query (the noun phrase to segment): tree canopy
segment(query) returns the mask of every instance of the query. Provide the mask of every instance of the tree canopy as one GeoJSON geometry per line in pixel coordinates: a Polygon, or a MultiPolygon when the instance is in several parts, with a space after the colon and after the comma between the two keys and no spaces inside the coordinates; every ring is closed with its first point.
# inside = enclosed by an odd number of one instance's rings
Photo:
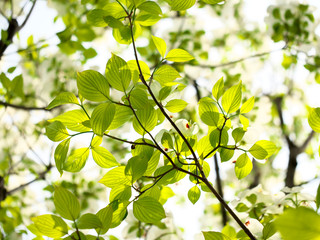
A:
{"type": "Polygon", "coordinates": [[[320,240],[319,134],[320,130],[320,5],[318,1],[279,0],[274,2],[245,0],[50,0],[5,0],[0,3],[1,34],[0,47],[0,88],[1,134],[2,138],[0,162],[0,239],[65,239],[69,240],[120,239],[171,239],[238,240],[253,239],[320,240]],[[191,211],[195,212],[195,217],[188,217],[191,211]]]}

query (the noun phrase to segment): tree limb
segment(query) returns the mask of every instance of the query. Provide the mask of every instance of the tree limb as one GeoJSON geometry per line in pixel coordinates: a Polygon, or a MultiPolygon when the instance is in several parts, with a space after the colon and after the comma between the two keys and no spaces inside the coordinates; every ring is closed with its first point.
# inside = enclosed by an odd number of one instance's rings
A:
{"type": "Polygon", "coordinates": [[[27,111],[37,110],[46,111],[52,111],[52,109],[46,109],[46,107],[32,107],[28,106],[20,105],[13,104],[2,101],[0,101],[0,105],[7,107],[15,108],[16,109],[27,111]]]}

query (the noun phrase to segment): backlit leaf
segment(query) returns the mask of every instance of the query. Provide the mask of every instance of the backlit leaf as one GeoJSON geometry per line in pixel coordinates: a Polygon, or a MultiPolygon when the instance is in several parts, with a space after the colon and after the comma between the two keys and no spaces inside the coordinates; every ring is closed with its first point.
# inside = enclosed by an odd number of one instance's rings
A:
{"type": "Polygon", "coordinates": [[[127,177],[128,175],[131,180],[132,178],[132,184],[137,180],[142,177],[148,166],[148,160],[149,159],[138,156],[136,156],[129,159],[125,169],[125,173],[127,177]]]}
{"type": "Polygon", "coordinates": [[[114,117],[116,109],[113,103],[103,103],[99,105],[94,109],[94,110],[91,117],[91,124],[93,132],[101,137],[106,130],[107,130],[111,123],[114,117]]]}
{"type": "Polygon", "coordinates": [[[97,146],[92,148],[92,156],[94,160],[100,167],[105,168],[110,168],[115,166],[119,166],[119,164],[116,160],[114,156],[106,149],[105,148],[100,146],[97,146]]]}
{"type": "MultiPolygon", "coordinates": [[[[191,54],[186,51],[182,49],[173,49],[169,51],[165,59],[169,60],[167,61],[178,62],[184,62],[189,61],[194,59],[194,58],[191,54]]],[[[183,0],[182,2],[184,2],[183,0]]]]}
{"type": "Polygon", "coordinates": [[[41,215],[33,218],[31,219],[34,223],[36,227],[42,234],[51,238],[59,238],[67,234],[68,232],[68,227],[67,225],[62,218],[54,215],[46,214],[45,215],[41,215]]]}
{"type": "Polygon", "coordinates": [[[88,100],[97,102],[104,101],[108,100],[109,96],[109,85],[106,78],[103,75],[96,71],[92,70],[85,70],[87,71],[79,72],[77,74],[77,84],[79,91],[79,92],[84,98],[88,100]]]}
{"type": "Polygon", "coordinates": [[[252,109],[254,105],[255,100],[254,97],[249,98],[245,103],[244,102],[240,109],[240,112],[241,114],[250,112],[252,109]]]}
{"type": "Polygon", "coordinates": [[[89,229],[102,228],[102,224],[99,218],[94,214],[90,213],[86,213],[79,218],[77,222],[77,227],[80,229],[89,229]]]}
{"type": "Polygon", "coordinates": [[[65,139],[70,136],[69,135],[68,132],[63,124],[59,121],[55,121],[51,123],[46,127],[46,136],[51,140],[55,142],[57,142],[65,139]]]}
{"type": "Polygon", "coordinates": [[[261,141],[257,141],[249,150],[249,151],[256,159],[260,159],[262,160],[270,157],[277,149],[276,145],[273,142],[265,140],[259,140],[261,141]]]}
{"type": "Polygon", "coordinates": [[[136,218],[140,221],[147,223],[156,223],[162,219],[166,217],[163,207],[158,201],[151,197],[144,197],[139,199],[133,203],[133,213],[136,218]]]}
{"type": "Polygon", "coordinates": [[[205,239],[206,240],[230,240],[232,239],[220,232],[209,231],[207,232],[202,232],[205,239]]]}
{"type": "Polygon", "coordinates": [[[111,206],[106,206],[108,207],[103,208],[97,212],[96,216],[99,218],[102,224],[102,228],[100,230],[100,234],[105,234],[107,232],[111,225],[113,217],[113,210],[111,206]]]}
{"type": "Polygon", "coordinates": [[[125,175],[125,166],[120,166],[113,169],[106,173],[102,179],[99,182],[110,188],[113,188],[118,186],[119,185],[126,185],[131,186],[131,178],[125,175]]]}
{"type": "Polygon", "coordinates": [[[241,179],[247,176],[251,171],[253,167],[253,165],[251,161],[247,155],[246,153],[242,153],[244,154],[240,155],[236,161],[235,166],[235,173],[238,179],[241,179]]]}
{"type": "Polygon", "coordinates": [[[150,132],[150,131],[154,129],[154,128],[157,124],[157,114],[153,107],[149,106],[147,106],[143,109],[138,109],[136,112],[136,116],[133,121],[133,126],[135,131],[141,135],[145,135],[147,133],[146,131],[150,132]]]}
{"type": "Polygon", "coordinates": [[[54,153],[54,157],[57,170],[59,171],[62,176],[63,171],[64,163],[67,157],[67,155],[69,147],[70,142],[70,138],[69,138],[59,143],[59,144],[56,148],[54,153]]]}
{"type": "Polygon", "coordinates": [[[75,110],[73,110],[65,112],[60,115],[59,115],[54,118],[49,120],[49,122],[55,121],[59,121],[69,129],[73,131],[82,132],[89,131],[92,129],[85,124],[89,121],[89,118],[83,110],[77,109],[75,110]]]}
{"type": "Polygon", "coordinates": [[[164,58],[165,56],[166,51],[167,47],[167,46],[164,40],[158,37],[154,36],[152,36],[153,43],[154,43],[161,56],[164,58]]]}
{"type": "Polygon", "coordinates": [[[188,103],[183,100],[179,99],[172,99],[174,100],[170,100],[165,106],[166,109],[171,112],[174,113],[182,111],[188,104],[188,103]]]}
{"type": "Polygon", "coordinates": [[[65,104],[72,103],[79,105],[78,99],[76,97],[73,93],[69,92],[64,92],[62,93],[61,93],[50,103],[46,109],[51,109],[58,106],[65,104]]]}
{"type": "Polygon", "coordinates": [[[213,97],[218,101],[223,94],[224,87],[224,83],[223,78],[222,76],[215,84],[213,87],[212,92],[213,97]]]}
{"type": "Polygon", "coordinates": [[[309,111],[308,120],[309,124],[312,129],[316,132],[320,133],[320,108],[313,108],[309,111]]]}
{"type": "Polygon", "coordinates": [[[56,187],[54,193],[54,203],[57,213],[62,217],[66,219],[74,221],[75,220],[79,217],[80,211],[80,204],[78,200],[73,193],[61,187],[56,187]]]}
{"type": "Polygon", "coordinates": [[[284,240],[291,240],[295,239],[304,240],[320,240],[320,216],[313,210],[308,208],[300,207],[295,209],[290,209],[286,211],[275,220],[275,226],[282,236],[284,240]]]}
{"type": "Polygon", "coordinates": [[[178,78],[180,78],[181,77],[177,70],[172,67],[168,65],[163,65],[160,67],[154,72],[153,79],[159,82],[160,84],[165,85],[168,83],[172,82],[178,78]]]}
{"type": "Polygon", "coordinates": [[[70,172],[78,172],[84,167],[89,155],[89,148],[82,148],[75,150],[67,159],[67,161],[65,162],[63,170],[70,172]]]}
{"type": "Polygon", "coordinates": [[[240,80],[240,83],[234,86],[233,86],[224,93],[222,97],[222,106],[226,113],[230,114],[238,110],[240,106],[241,102],[242,94],[242,84],[240,80]]]}
{"type": "Polygon", "coordinates": [[[199,200],[201,193],[200,189],[195,185],[195,186],[190,189],[189,189],[188,193],[188,197],[192,204],[194,204],[199,200]]]}
{"type": "Polygon", "coordinates": [[[172,0],[170,6],[171,4],[171,9],[175,11],[179,11],[188,9],[190,8],[195,4],[196,0],[172,0]]]}

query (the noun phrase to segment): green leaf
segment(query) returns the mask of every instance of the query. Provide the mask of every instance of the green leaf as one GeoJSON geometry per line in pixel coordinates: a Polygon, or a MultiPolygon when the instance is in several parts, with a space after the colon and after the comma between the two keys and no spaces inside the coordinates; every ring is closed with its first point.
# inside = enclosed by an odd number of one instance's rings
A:
{"type": "Polygon", "coordinates": [[[111,222],[110,228],[114,228],[118,226],[124,220],[128,213],[127,212],[127,207],[130,202],[126,201],[122,201],[124,202],[119,203],[117,208],[114,212],[112,218],[112,224],[111,222]]]}
{"type": "Polygon", "coordinates": [[[46,109],[51,109],[58,106],[65,104],[72,103],[79,105],[78,99],[76,97],[73,93],[69,92],[64,92],[62,93],[61,93],[50,103],[46,109]]]}
{"type": "Polygon", "coordinates": [[[188,103],[183,100],[179,99],[172,99],[174,100],[170,100],[165,106],[166,109],[171,112],[174,113],[182,111],[188,104],[188,103]]]}
{"type": "Polygon", "coordinates": [[[107,79],[109,84],[114,88],[120,91],[125,92],[129,85],[131,80],[131,72],[126,62],[121,58],[114,54],[112,54],[112,56],[108,61],[106,68],[106,77],[107,79]]]}
{"type": "Polygon", "coordinates": [[[147,223],[156,223],[162,219],[166,217],[163,207],[158,201],[151,197],[144,197],[139,199],[133,203],[133,213],[136,218],[140,221],[147,223]]]}
{"type": "Polygon", "coordinates": [[[130,0],[128,1],[132,3],[134,7],[138,7],[140,5],[147,0],[130,0]]]}
{"type": "Polygon", "coordinates": [[[232,239],[222,233],[220,232],[216,232],[212,231],[204,232],[204,231],[202,232],[205,239],[206,240],[230,240],[232,239]]]}
{"type": "Polygon", "coordinates": [[[240,106],[241,102],[242,92],[242,84],[240,80],[240,83],[234,86],[233,86],[224,93],[222,97],[222,106],[226,113],[230,114],[238,110],[240,106]]]}
{"type": "Polygon", "coordinates": [[[126,166],[125,171],[125,175],[132,179],[131,182],[132,184],[137,180],[142,177],[148,166],[148,159],[140,156],[136,156],[131,158],[130,158],[126,166]]]}
{"type": "Polygon", "coordinates": [[[141,190],[141,191],[145,191],[143,195],[140,197],[146,197],[148,196],[153,198],[157,200],[159,200],[161,193],[160,189],[157,185],[153,185],[152,183],[150,184],[148,184],[144,186],[141,190]]]}
{"type": "Polygon", "coordinates": [[[247,131],[247,129],[249,126],[249,120],[245,117],[242,115],[239,116],[240,121],[243,126],[243,130],[246,131],[247,131]]]}
{"type": "Polygon", "coordinates": [[[70,136],[69,135],[68,132],[65,127],[62,123],[58,121],[55,121],[51,123],[46,127],[46,136],[51,140],[55,142],[57,142],[65,139],[70,136]]]}
{"type": "Polygon", "coordinates": [[[148,12],[154,14],[158,14],[158,15],[162,14],[162,11],[160,7],[156,2],[151,1],[147,1],[143,3],[137,7],[137,8],[146,12],[148,12]]]}
{"type": "Polygon", "coordinates": [[[153,173],[157,168],[158,164],[160,160],[160,156],[161,152],[159,151],[155,151],[150,159],[148,163],[148,167],[146,171],[145,170],[145,175],[148,176],[152,175],[153,173]]]}
{"type": "MultiPolygon", "coordinates": [[[[207,135],[200,139],[197,145],[197,151],[200,158],[204,158],[210,151],[211,153],[212,147],[209,138],[209,136],[207,135]]],[[[215,154],[216,150],[215,152],[212,152],[207,158],[211,157],[215,154]]]]}
{"type": "Polygon", "coordinates": [[[233,240],[237,239],[236,238],[236,234],[237,234],[236,230],[233,227],[228,224],[225,226],[224,226],[221,232],[222,233],[227,236],[231,238],[233,240]]]}
{"type": "Polygon", "coordinates": [[[70,141],[71,138],[69,138],[59,143],[59,144],[56,148],[54,154],[55,163],[58,171],[62,176],[64,165],[65,160],[66,160],[69,147],[70,141]]]}
{"type": "Polygon", "coordinates": [[[241,107],[240,110],[241,115],[242,114],[247,113],[251,111],[254,105],[255,100],[254,97],[249,98],[241,107]]]}
{"type": "Polygon", "coordinates": [[[102,224],[102,228],[100,230],[100,234],[105,234],[107,232],[111,225],[113,217],[113,210],[111,206],[108,206],[98,211],[96,215],[100,220],[102,224]]]}
{"type": "Polygon", "coordinates": [[[67,190],[62,187],[56,187],[54,193],[54,203],[57,213],[62,217],[66,219],[74,221],[75,220],[79,217],[80,211],[80,204],[78,200],[75,196],[74,194],[67,190]]]}
{"type": "Polygon", "coordinates": [[[244,128],[238,127],[240,128],[235,128],[232,132],[232,136],[235,142],[236,143],[240,142],[242,139],[245,133],[246,132],[242,129],[244,128]]]}
{"type": "Polygon", "coordinates": [[[195,186],[190,189],[189,189],[188,193],[188,197],[192,204],[194,204],[199,200],[201,193],[200,189],[195,185],[195,186]]]}
{"type": "Polygon", "coordinates": [[[309,124],[312,129],[316,132],[320,133],[320,108],[313,108],[309,111],[308,120],[309,124]]]}
{"type": "Polygon", "coordinates": [[[249,158],[246,153],[242,153],[244,154],[240,155],[236,161],[235,166],[235,173],[238,179],[241,179],[247,176],[251,171],[253,167],[251,160],[249,158]]]}
{"type": "Polygon", "coordinates": [[[51,238],[59,238],[67,234],[68,232],[68,227],[67,225],[62,218],[54,215],[46,214],[45,215],[41,215],[33,218],[31,219],[34,223],[36,227],[42,234],[51,238]]]}
{"type": "Polygon", "coordinates": [[[90,213],[86,213],[79,218],[77,222],[77,227],[80,229],[89,229],[102,228],[102,223],[98,217],[94,214],[90,213]]]}
{"type": "Polygon", "coordinates": [[[154,129],[154,128],[157,124],[157,114],[153,107],[148,105],[143,109],[138,109],[136,112],[136,116],[133,121],[133,125],[134,129],[137,133],[141,135],[145,135],[147,130],[149,132],[154,129]]]}
{"type": "Polygon", "coordinates": [[[320,183],[317,189],[316,200],[316,205],[317,209],[319,209],[320,205],[320,183]]]}
{"type": "Polygon", "coordinates": [[[91,117],[91,124],[93,132],[101,137],[106,130],[107,130],[111,123],[114,117],[116,109],[114,105],[115,104],[108,102],[110,103],[103,103],[97,106],[94,110],[91,117]]]}
{"type": "Polygon", "coordinates": [[[146,12],[140,12],[137,16],[135,20],[135,22],[143,26],[151,26],[157,23],[161,18],[161,17],[155,14],[150,13],[146,12]]]}
{"type": "Polygon", "coordinates": [[[162,146],[169,149],[173,149],[174,148],[173,141],[171,136],[168,132],[164,132],[161,138],[161,142],[162,146]]]}
{"type": "Polygon", "coordinates": [[[73,131],[82,132],[89,131],[92,129],[85,124],[89,121],[89,118],[83,110],[77,109],[76,110],[72,110],[64,113],[54,118],[49,120],[49,122],[58,121],[59,121],[69,129],[73,131]]]}
{"type": "Polygon", "coordinates": [[[107,17],[103,17],[103,20],[107,23],[109,27],[114,28],[120,28],[124,26],[122,22],[119,20],[111,16],[105,16],[107,17]]]}
{"type": "Polygon", "coordinates": [[[132,193],[131,190],[131,186],[123,185],[118,185],[118,186],[111,189],[109,197],[109,202],[112,202],[116,200],[124,201],[128,201],[131,197],[132,193]]]}
{"type": "MultiPolygon", "coordinates": [[[[138,82],[140,78],[140,72],[138,67],[137,64],[136,60],[131,60],[127,62],[128,66],[131,71],[132,75],[132,80],[133,78],[134,83],[138,82]]],[[[150,69],[146,63],[142,61],[139,60],[140,69],[141,69],[143,75],[145,80],[147,80],[149,79],[151,74],[150,73],[150,69]]]]}
{"type": "MultiPolygon", "coordinates": [[[[220,148],[220,154],[221,162],[225,162],[230,160],[233,156],[234,154],[234,150],[232,149],[220,148]]],[[[230,147],[235,147],[233,146],[227,146],[230,147]]]]}
{"type": "Polygon", "coordinates": [[[113,120],[108,128],[109,130],[116,129],[120,127],[127,122],[132,118],[133,114],[131,109],[125,106],[117,105],[116,104],[116,109],[115,114],[113,120]]]}
{"type": "Polygon", "coordinates": [[[223,116],[219,111],[212,99],[208,98],[202,98],[199,103],[199,112],[200,118],[205,124],[209,126],[213,126],[217,127],[223,124],[224,118],[223,116]]]}
{"type": "Polygon", "coordinates": [[[215,4],[226,1],[224,0],[201,0],[204,2],[210,4],[215,4]]]}
{"type": "Polygon", "coordinates": [[[300,207],[296,209],[290,209],[286,211],[280,216],[275,220],[275,226],[282,236],[284,240],[291,240],[295,239],[304,240],[320,240],[320,216],[316,212],[311,209],[303,207],[300,207]]]}
{"type": "Polygon", "coordinates": [[[147,93],[146,92],[146,91],[140,88],[134,88],[130,93],[129,97],[130,101],[131,104],[133,108],[137,109],[141,109],[145,108],[146,104],[147,106],[149,102],[147,93]]]}
{"type": "Polygon", "coordinates": [[[263,239],[267,239],[274,235],[276,232],[276,230],[274,222],[270,222],[266,224],[263,229],[263,239]]]}
{"type": "Polygon", "coordinates": [[[176,79],[181,77],[177,70],[172,67],[168,65],[163,65],[157,69],[154,73],[153,75],[153,79],[159,82],[160,84],[165,85],[176,80],[176,79]]]}
{"type": "Polygon", "coordinates": [[[109,168],[120,165],[116,160],[114,156],[106,149],[105,148],[100,146],[97,146],[92,148],[92,156],[94,160],[97,164],[98,165],[103,168],[109,168]]]}
{"type": "Polygon", "coordinates": [[[213,97],[218,101],[223,94],[224,87],[224,83],[223,78],[222,76],[215,84],[213,87],[212,92],[213,97]]]}
{"type": "Polygon", "coordinates": [[[101,74],[99,72],[92,70],[85,70],[87,71],[79,72],[77,74],[77,86],[79,90],[79,92],[85,99],[96,102],[105,101],[109,99],[109,87],[107,79],[101,74]]]}
{"type": "Polygon", "coordinates": [[[87,13],[87,19],[91,26],[92,25],[98,27],[106,27],[108,24],[104,21],[103,17],[107,15],[107,12],[105,10],[99,9],[93,9],[87,13]]]}
{"type": "Polygon", "coordinates": [[[65,162],[63,170],[70,172],[78,172],[84,167],[89,155],[89,148],[79,148],[81,149],[77,149],[68,157],[66,162],[65,162]]]}
{"type": "Polygon", "coordinates": [[[276,145],[273,142],[265,140],[259,140],[261,141],[257,141],[249,150],[250,154],[252,154],[256,159],[260,159],[262,160],[270,157],[277,149],[276,145]]]}
{"type": "Polygon", "coordinates": [[[172,0],[170,6],[171,4],[171,9],[175,11],[179,11],[188,9],[190,8],[195,4],[196,0],[172,0]]]}
{"type": "Polygon", "coordinates": [[[164,40],[158,37],[154,36],[152,36],[153,43],[154,43],[158,51],[163,58],[165,57],[165,53],[166,53],[167,46],[164,40]]]}
{"type": "Polygon", "coordinates": [[[113,169],[106,173],[102,179],[99,182],[110,188],[112,188],[116,187],[120,185],[126,185],[131,186],[131,178],[125,175],[125,166],[120,166],[113,169]]]}
{"type": "Polygon", "coordinates": [[[189,61],[194,59],[194,58],[191,54],[186,51],[182,49],[173,49],[169,51],[165,59],[169,61],[176,62],[184,62],[189,61]]]}

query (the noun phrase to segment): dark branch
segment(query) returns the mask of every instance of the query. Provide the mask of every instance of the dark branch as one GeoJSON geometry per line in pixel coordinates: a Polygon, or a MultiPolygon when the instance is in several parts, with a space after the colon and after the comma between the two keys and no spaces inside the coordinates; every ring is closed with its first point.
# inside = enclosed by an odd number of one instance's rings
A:
{"type": "Polygon", "coordinates": [[[37,110],[46,111],[50,111],[53,109],[46,109],[46,107],[32,107],[28,106],[20,105],[13,104],[2,101],[0,101],[0,105],[7,107],[9,107],[21,110],[28,111],[37,110]]]}

